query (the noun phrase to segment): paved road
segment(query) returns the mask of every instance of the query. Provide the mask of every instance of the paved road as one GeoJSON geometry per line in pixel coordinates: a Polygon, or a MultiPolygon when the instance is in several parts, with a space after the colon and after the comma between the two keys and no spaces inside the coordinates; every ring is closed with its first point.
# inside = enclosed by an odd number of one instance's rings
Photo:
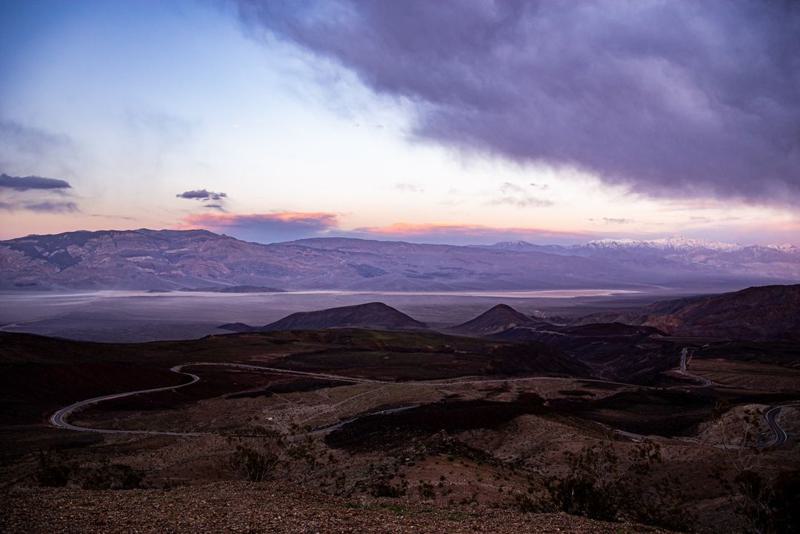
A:
{"type": "Polygon", "coordinates": [[[786,442],[788,438],[786,431],[782,429],[777,419],[783,406],[771,406],[765,413],[764,416],[767,423],[770,428],[775,435],[774,439],[766,446],[770,447],[779,446],[786,442]]]}
{"type": "MultiPolygon", "coordinates": [[[[359,384],[404,385],[426,387],[465,385],[483,383],[497,383],[530,381],[565,380],[565,377],[531,377],[497,378],[466,377],[441,380],[400,382],[303,371],[299,371],[259,365],[222,362],[193,362],[172,367],[170,371],[190,377],[190,380],[180,385],[138,390],[95,397],[77,402],[56,411],[49,419],[50,424],[55,427],[77,431],[110,434],[125,434],[187,436],[199,436],[205,433],[138,430],[108,429],[78,426],[67,421],[72,414],[85,408],[102,402],[144,394],[174,390],[188,386],[199,381],[200,377],[182,370],[187,367],[220,366],[260,371],[279,374],[359,384]]],[[[588,382],[623,386],[642,387],[634,384],[593,379],[579,379],[588,382]]]]}
{"type": "Polygon", "coordinates": [[[56,411],[49,419],[50,424],[56,427],[77,431],[112,434],[139,434],[158,435],[191,436],[202,435],[198,433],[191,433],[160,431],[132,430],[106,429],[83,427],[72,424],[67,421],[68,416],[89,406],[102,402],[142,394],[173,390],[185,387],[200,381],[199,376],[181,371],[183,366],[176,366],[170,369],[173,372],[190,377],[189,381],[179,385],[139,390],[96,397],[77,402],[56,411]]]}
{"type": "MultiPolygon", "coordinates": [[[[60,428],[77,431],[110,434],[189,436],[200,436],[206,433],[191,432],[108,429],[78,426],[69,422],[67,417],[85,408],[102,402],[144,394],[174,390],[192,385],[200,380],[199,376],[183,371],[187,367],[221,366],[295,376],[359,384],[390,384],[426,387],[532,381],[565,380],[565,377],[531,377],[497,378],[465,377],[453,379],[399,382],[303,371],[298,371],[260,365],[222,362],[193,362],[172,367],[170,371],[187,376],[190,380],[180,385],[138,390],[95,397],[74,403],[58,410],[48,419],[51,425],[60,428]]],[[[779,446],[789,438],[786,433],[776,420],[782,406],[772,406],[765,414],[766,421],[776,438],[767,446],[779,446]]],[[[642,388],[647,386],[595,379],[578,379],[586,382],[642,388]]],[[[701,377],[691,376],[702,380],[701,384],[688,387],[706,387],[714,384],[701,377]]],[[[633,438],[642,438],[643,436],[621,432],[633,438]]]]}
{"type": "Polygon", "coordinates": [[[183,371],[185,367],[212,366],[222,366],[263,371],[278,374],[283,374],[354,383],[385,383],[381,381],[321,373],[298,371],[248,364],[200,362],[184,364],[172,367],[169,371],[190,377],[189,381],[176,386],[169,386],[131,391],[95,397],[77,402],[56,411],[49,419],[50,424],[56,427],[77,431],[110,434],[131,434],[154,435],[187,436],[199,436],[205,433],[138,430],[107,429],[79,426],[69,422],[67,418],[76,412],[92,405],[107,401],[144,394],[174,390],[191,385],[199,381],[200,377],[194,374],[183,371]]]}

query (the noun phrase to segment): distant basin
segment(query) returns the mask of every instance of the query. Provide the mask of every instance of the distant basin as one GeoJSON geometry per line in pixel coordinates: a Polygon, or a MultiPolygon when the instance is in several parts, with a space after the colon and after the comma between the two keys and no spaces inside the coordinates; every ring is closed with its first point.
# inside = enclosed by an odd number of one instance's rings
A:
{"type": "Polygon", "coordinates": [[[83,297],[115,298],[126,297],[146,297],[150,298],[173,297],[234,298],[238,296],[269,295],[284,297],[295,295],[310,296],[365,296],[369,295],[382,296],[455,297],[516,298],[556,298],[599,297],[642,293],[636,290],[614,289],[555,289],[553,290],[505,290],[435,291],[367,291],[345,290],[306,290],[275,292],[254,292],[232,293],[191,291],[109,290],[63,291],[14,291],[0,292],[0,299],[11,297],[13,299],[83,297]]]}
{"type": "Polygon", "coordinates": [[[189,292],[180,291],[152,292],[144,290],[60,291],[0,291],[0,330],[33,333],[44,335],[96,341],[149,341],[163,339],[189,339],[222,332],[216,328],[222,324],[236,322],[257,325],[269,324],[292,313],[380,301],[432,326],[459,324],[504,301],[523,313],[534,314],[573,314],[597,311],[598,300],[655,299],[645,291],[595,288],[587,289],[490,290],[447,291],[357,291],[315,290],[251,293],[189,292]]]}

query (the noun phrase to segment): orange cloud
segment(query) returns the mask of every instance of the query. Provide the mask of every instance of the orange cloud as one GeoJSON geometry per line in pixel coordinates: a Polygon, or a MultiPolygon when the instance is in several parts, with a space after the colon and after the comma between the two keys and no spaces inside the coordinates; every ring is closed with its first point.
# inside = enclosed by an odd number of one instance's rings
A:
{"type": "Polygon", "coordinates": [[[302,223],[327,227],[338,227],[338,216],[332,213],[320,212],[296,212],[284,211],[277,212],[254,214],[210,213],[202,213],[187,215],[182,222],[182,226],[195,228],[211,226],[215,227],[234,226],[248,221],[253,222],[261,221],[266,222],[302,223]]]}

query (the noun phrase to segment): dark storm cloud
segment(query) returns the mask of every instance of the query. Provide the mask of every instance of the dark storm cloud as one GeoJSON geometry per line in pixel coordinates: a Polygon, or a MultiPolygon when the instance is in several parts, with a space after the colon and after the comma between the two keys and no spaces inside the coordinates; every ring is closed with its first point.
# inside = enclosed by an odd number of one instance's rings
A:
{"type": "Polygon", "coordinates": [[[0,174],[0,189],[10,189],[18,191],[39,190],[61,190],[71,188],[70,184],[66,181],[59,179],[48,178],[36,176],[16,177],[5,174],[0,174]]]}
{"type": "Polygon", "coordinates": [[[748,0],[660,1],[505,1],[467,0],[442,2],[426,0],[382,1],[340,0],[308,3],[238,0],[241,14],[250,29],[261,28],[342,63],[378,92],[403,97],[414,103],[418,113],[415,134],[450,146],[497,155],[516,161],[570,166],[593,172],[609,183],[627,184],[636,192],[657,196],[709,195],[775,203],[798,201],[800,192],[800,2],[748,0]]]}
{"type": "Polygon", "coordinates": [[[209,200],[219,201],[226,198],[227,194],[223,192],[215,192],[204,189],[194,190],[184,192],[176,195],[176,197],[185,199],[206,201],[209,200]]]}

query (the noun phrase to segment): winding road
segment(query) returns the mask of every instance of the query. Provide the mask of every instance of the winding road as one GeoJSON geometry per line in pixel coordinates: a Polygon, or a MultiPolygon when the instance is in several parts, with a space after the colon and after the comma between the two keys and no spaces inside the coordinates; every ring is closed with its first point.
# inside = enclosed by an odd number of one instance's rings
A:
{"type": "MultiPolygon", "coordinates": [[[[219,366],[259,371],[277,374],[343,382],[355,384],[398,384],[427,387],[531,381],[563,380],[563,377],[474,378],[470,377],[440,380],[399,382],[286,369],[252,364],[221,362],[193,362],[170,367],[171,372],[190,377],[187,382],[177,385],[145,389],[100,396],[76,402],[54,412],[49,419],[51,425],[58,428],[76,431],[107,434],[184,436],[188,437],[208,435],[202,432],[190,432],[112,429],[79,426],[69,422],[68,418],[76,412],[102,402],[157,392],[172,391],[197,383],[201,378],[197,375],[183,370],[188,367],[219,366]]],[[[781,427],[777,419],[783,405],[776,405],[768,408],[763,416],[775,437],[766,447],[780,446],[788,440],[788,434],[781,427]]],[[[643,387],[635,384],[594,379],[580,379],[585,382],[609,384],[621,386],[643,387]]],[[[684,372],[680,373],[700,380],[701,384],[693,387],[707,387],[714,384],[709,380],[684,372]]],[[[341,425],[338,423],[323,430],[328,430],[341,425]]]]}
{"type": "MultiPolygon", "coordinates": [[[[357,384],[398,384],[429,387],[491,383],[514,382],[537,380],[563,380],[563,377],[478,378],[462,378],[442,380],[399,382],[294,370],[250,364],[222,362],[192,362],[171,367],[170,371],[191,378],[187,382],[177,385],[131,391],[95,397],[73,403],[54,412],[49,419],[50,424],[54,427],[76,431],[109,434],[128,434],[182,436],[201,436],[207,433],[166,431],[111,429],[79,426],[69,422],[68,418],[75,413],[90,406],[103,402],[145,394],[175,390],[189,386],[198,382],[201,377],[183,370],[187,367],[220,366],[261,371],[270,373],[343,382],[357,384]]],[[[636,386],[632,384],[591,379],[581,379],[587,382],[595,382],[625,386],[636,386]]]]}
{"type": "Polygon", "coordinates": [[[172,432],[167,431],[129,430],[92,428],[74,425],[67,421],[67,417],[77,411],[98,403],[143,394],[174,390],[191,385],[199,381],[200,377],[191,373],[183,372],[182,368],[186,365],[171,367],[170,371],[190,377],[190,381],[174,386],[170,386],[140,390],[100,396],[80,401],[60,409],[51,415],[49,419],[50,424],[55,427],[77,431],[110,434],[138,434],[184,436],[197,436],[201,433],[172,432]]]}
{"type": "Polygon", "coordinates": [[[76,402],[53,413],[49,419],[51,425],[59,428],[77,431],[110,434],[131,434],[181,436],[200,436],[206,433],[187,432],[110,429],[78,426],[69,422],[68,417],[78,411],[102,402],[144,394],[175,390],[194,384],[200,380],[199,376],[182,370],[186,367],[211,366],[222,366],[270,372],[276,374],[282,374],[353,383],[384,383],[382,381],[312,372],[296,371],[250,364],[203,362],[181,364],[170,368],[171,372],[187,376],[191,379],[180,385],[145,389],[100,396],[76,402]]]}
{"type": "Polygon", "coordinates": [[[779,405],[770,407],[765,413],[764,417],[769,427],[775,435],[774,439],[766,446],[772,447],[781,445],[787,441],[788,435],[785,430],[780,427],[777,419],[783,406],[779,405]]]}

